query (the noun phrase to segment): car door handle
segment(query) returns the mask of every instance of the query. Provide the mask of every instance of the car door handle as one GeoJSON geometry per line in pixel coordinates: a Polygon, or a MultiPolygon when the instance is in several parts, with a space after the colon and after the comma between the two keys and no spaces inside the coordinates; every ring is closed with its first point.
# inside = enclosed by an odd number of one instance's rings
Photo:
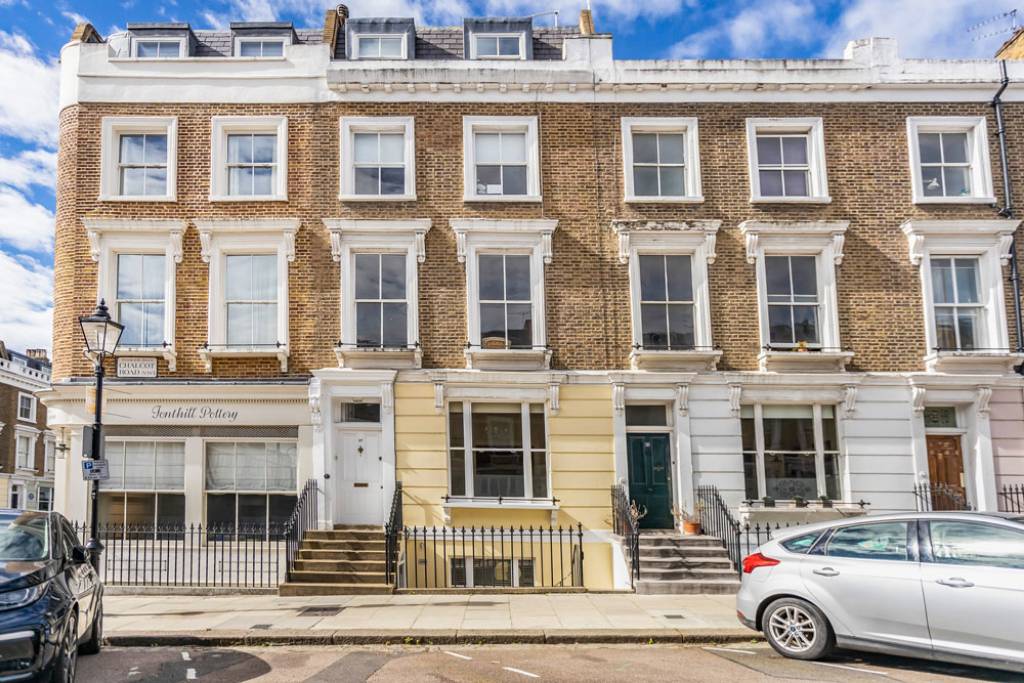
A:
{"type": "Polygon", "coordinates": [[[830,577],[838,576],[840,572],[832,567],[823,567],[825,568],[815,569],[814,568],[813,573],[821,576],[830,577]]]}
{"type": "Polygon", "coordinates": [[[940,579],[936,581],[938,584],[949,587],[958,588],[966,588],[973,587],[974,583],[967,580],[961,577],[952,577],[947,579],[940,579]]]}

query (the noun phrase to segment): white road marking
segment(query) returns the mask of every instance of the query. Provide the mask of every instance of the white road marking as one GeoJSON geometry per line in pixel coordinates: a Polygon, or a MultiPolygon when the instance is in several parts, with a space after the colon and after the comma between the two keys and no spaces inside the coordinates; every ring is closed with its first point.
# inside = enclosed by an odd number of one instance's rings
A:
{"type": "Polygon", "coordinates": [[[848,666],[830,663],[818,662],[810,662],[822,666],[837,668],[862,673],[872,674],[882,676],[888,676],[887,672],[878,671],[848,666]]]}
{"type": "Polygon", "coordinates": [[[187,662],[190,661],[190,657],[188,652],[183,651],[179,654],[181,654],[182,660],[187,662]]]}
{"type": "Polygon", "coordinates": [[[742,654],[747,655],[756,655],[757,653],[749,650],[729,648],[723,647],[715,647],[709,646],[702,649],[709,651],[716,651],[734,653],[742,654]]]}
{"type": "Polygon", "coordinates": [[[195,668],[188,668],[186,671],[186,680],[196,680],[197,677],[195,668]]]}
{"type": "Polygon", "coordinates": [[[519,669],[511,667],[502,667],[504,670],[515,673],[525,676],[533,678],[540,678],[540,676],[536,674],[519,669]]]}
{"type": "Polygon", "coordinates": [[[129,670],[128,675],[130,677],[136,675],[141,675],[141,672],[139,671],[137,666],[134,666],[129,670]]]}
{"type": "Polygon", "coordinates": [[[442,651],[446,654],[453,657],[465,660],[472,660],[472,657],[467,656],[457,653],[449,651],[442,651]]]}

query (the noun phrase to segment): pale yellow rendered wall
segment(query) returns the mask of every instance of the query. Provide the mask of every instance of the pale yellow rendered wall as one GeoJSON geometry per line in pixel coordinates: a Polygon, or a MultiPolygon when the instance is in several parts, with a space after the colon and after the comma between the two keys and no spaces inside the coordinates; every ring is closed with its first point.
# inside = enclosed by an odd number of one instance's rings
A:
{"type": "MultiPolygon", "coordinates": [[[[569,385],[560,389],[560,412],[548,418],[548,433],[553,493],[560,505],[556,524],[565,527],[582,524],[584,530],[609,530],[611,525],[610,488],[614,482],[614,447],[611,387],[603,385],[569,385]]],[[[425,383],[398,383],[395,387],[395,425],[396,475],[404,490],[404,523],[410,526],[443,526],[443,498],[447,491],[446,415],[435,411],[433,386],[425,383]]],[[[547,511],[458,509],[452,512],[452,526],[499,526],[547,527],[552,519],[547,511]]],[[[587,542],[585,546],[585,584],[590,589],[610,589],[613,585],[611,551],[609,544],[587,542]]]]}

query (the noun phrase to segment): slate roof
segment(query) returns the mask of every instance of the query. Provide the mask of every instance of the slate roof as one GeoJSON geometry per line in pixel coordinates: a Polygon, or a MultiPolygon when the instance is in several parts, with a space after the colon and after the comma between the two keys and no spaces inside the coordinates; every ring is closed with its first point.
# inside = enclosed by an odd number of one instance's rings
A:
{"type": "MultiPolygon", "coordinates": [[[[416,32],[416,59],[459,60],[464,58],[463,27],[417,27],[416,32]]],[[[535,60],[560,60],[562,56],[562,45],[565,37],[580,35],[577,28],[534,27],[533,32],[533,55],[535,60]]],[[[194,30],[196,44],[194,57],[231,57],[232,37],[231,31],[194,30]]],[[[319,44],[323,42],[322,29],[296,29],[299,44],[319,44]]],[[[344,32],[339,32],[334,59],[345,60],[344,32]]]]}

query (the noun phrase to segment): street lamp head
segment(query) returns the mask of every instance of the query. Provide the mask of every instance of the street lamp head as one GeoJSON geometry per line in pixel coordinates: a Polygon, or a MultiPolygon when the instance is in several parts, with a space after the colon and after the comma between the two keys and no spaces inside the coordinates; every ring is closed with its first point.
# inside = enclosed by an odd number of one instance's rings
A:
{"type": "Polygon", "coordinates": [[[124,326],[112,320],[104,300],[101,299],[92,315],[79,317],[79,322],[83,332],[89,353],[101,357],[105,355],[112,355],[118,346],[124,326]]]}

